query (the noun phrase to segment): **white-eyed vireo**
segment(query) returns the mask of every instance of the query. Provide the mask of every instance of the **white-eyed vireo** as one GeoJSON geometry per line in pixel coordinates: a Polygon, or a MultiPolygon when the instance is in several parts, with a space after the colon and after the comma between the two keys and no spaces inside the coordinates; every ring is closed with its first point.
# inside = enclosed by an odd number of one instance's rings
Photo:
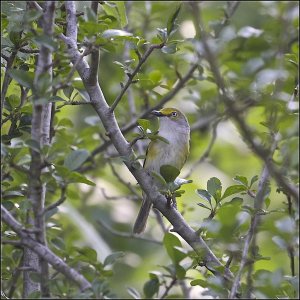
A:
{"type": "MultiPolygon", "coordinates": [[[[189,152],[190,128],[187,120],[184,114],[175,108],[164,108],[160,110],[151,112],[156,116],[159,117],[159,130],[158,134],[162,137],[166,139],[168,143],[159,139],[152,140],[149,144],[146,154],[146,157],[144,163],[144,169],[148,171],[150,175],[152,171],[159,173],[162,165],[169,165],[173,166],[179,170],[181,170],[188,156],[189,152]]],[[[143,201],[133,229],[133,233],[140,233],[144,231],[149,213],[152,206],[151,202],[143,193],[143,201]]],[[[158,187],[159,189],[159,183],[155,182],[158,187]]]]}

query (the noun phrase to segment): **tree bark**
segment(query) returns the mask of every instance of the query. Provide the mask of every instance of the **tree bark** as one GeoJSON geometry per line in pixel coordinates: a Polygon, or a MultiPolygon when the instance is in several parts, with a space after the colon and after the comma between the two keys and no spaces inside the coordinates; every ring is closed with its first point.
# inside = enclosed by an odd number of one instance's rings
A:
{"type": "MultiPolygon", "coordinates": [[[[40,152],[31,148],[30,180],[29,178],[29,193],[28,197],[33,209],[33,218],[30,210],[28,214],[27,224],[35,227],[38,231],[34,236],[32,233],[31,237],[36,239],[40,243],[46,246],[46,233],[44,216],[43,211],[45,205],[46,185],[41,182],[41,177],[43,166],[43,161],[40,152]]],[[[23,297],[26,298],[32,293],[36,291],[40,291],[42,297],[50,297],[49,286],[49,276],[48,263],[44,259],[29,248],[24,248],[24,266],[29,267],[40,273],[41,283],[33,282],[30,278],[31,271],[25,271],[23,279],[23,297]]],[[[40,149],[50,142],[50,128],[52,103],[41,104],[33,103],[33,110],[31,134],[31,138],[36,141],[40,149]]],[[[49,84],[52,79],[52,68],[50,67],[52,63],[52,55],[51,50],[41,45],[34,80],[35,91],[38,91],[38,82],[42,74],[49,73],[49,84]]],[[[46,1],[42,21],[43,33],[47,36],[51,38],[53,34],[54,15],[55,7],[55,1],[46,1]]],[[[33,101],[35,101],[42,95],[34,94],[33,101]]]]}

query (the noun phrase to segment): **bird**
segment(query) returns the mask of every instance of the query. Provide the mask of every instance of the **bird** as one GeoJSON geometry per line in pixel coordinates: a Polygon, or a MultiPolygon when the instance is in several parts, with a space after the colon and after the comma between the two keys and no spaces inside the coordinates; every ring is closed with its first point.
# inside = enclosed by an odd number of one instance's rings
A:
{"type": "MultiPolygon", "coordinates": [[[[155,110],[151,112],[154,115],[159,118],[159,123],[158,134],[165,139],[155,139],[150,142],[147,149],[143,167],[149,174],[151,176],[152,172],[160,173],[161,166],[166,165],[170,165],[176,168],[180,171],[185,163],[189,154],[190,146],[190,127],[186,117],[179,109],[166,107],[159,110],[155,110]]],[[[138,234],[142,233],[145,229],[147,221],[152,205],[151,200],[147,198],[146,194],[143,192],[143,198],[142,205],[140,209],[133,228],[133,233],[138,234]]],[[[159,188],[159,182],[154,181],[157,187],[159,188]]]]}

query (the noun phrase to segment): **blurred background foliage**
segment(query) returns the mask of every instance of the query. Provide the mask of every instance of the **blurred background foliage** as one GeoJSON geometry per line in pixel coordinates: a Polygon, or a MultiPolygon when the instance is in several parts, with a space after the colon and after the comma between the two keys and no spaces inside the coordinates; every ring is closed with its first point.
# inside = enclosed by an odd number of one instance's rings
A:
{"type": "MultiPolygon", "coordinates": [[[[163,294],[166,269],[172,260],[163,244],[119,235],[113,231],[130,233],[140,205],[141,190],[111,145],[90,158],[90,154],[108,141],[101,123],[90,104],[68,105],[70,101],[89,102],[88,97],[76,71],[69,87],[57,90],[56,114],[53,121],[54,135],[51,147],[42,150],[46,159],[56,167],[42,175],[47,185],[47,204],[60,199],[62,187],[66,187],[65,202],[47,216],[47,238],[51,249],[94,283],[94,294],[124,298],[139,294],[153,297],[160,284],[159,296],[163,294]],[[75,169],[78,173],[70,175],[75,169]]],[[[279,139],[274,158],[284,175],[298,185],[298,97],[295,91],[298,87],[298,30],[299,23],[298,1],[242,1],[228,22],[224,24],[230,3],[222,1],[204,1],[199,3],[221,71],[244,119],[253,132],[256,141],[267,147],[271,145],[271,133],[278,132],[279,139]]],[[[239,175],[250,180],[255,176],[260,176],[264,163],[247,146],[218,96],[218,91],[207,62],[201,57],[199,67],[190,81],[164,106],[180,108],[186,115],[192,128],[190,157],[179,176],[194,181],[181,187],[186,191],[177,201],[179,210],[194,229],[199,229],[206,218],[208,225],[202,234],[214,253],[225,263],[230,253],[235,253],[231,271],[236,272],[243,244],[241,237],[247,233],[251,215],[240,207],[253,207],[253,199],[245,189],[243,194],[237,194],[243,201],[222,206],[212,221],[207,220],[210,211],[198,205],[199,201],[208,205],[195,191],[206,189],[209,178],[218,178],[222,185],[222,195],[227,187],[239,184],[232,179],[239,175]]],[[[97,27],[88,1],[76,2],[78,12],[85,13],[78,18],[79,40],[80,48],[88,41],[100,44],[101,51],[99,81],[107,101],[111,105],[127,79],[126,72],[132,72],[138,61],[137,51],[143,54],[148,44],[160,43],[157,28],[164,28],[179,2],[149,1],[101,1],[97,27]],[[107,40],[100,34],[107,29],[118,29],[130,32],[132,36],[116,36],[107,40]]],[[[158,104],[160,100],[188,70],[202,52],[202,44],[196,38],[191,9],[188,2],[184,2],[177,19],[178,29],[171,37],[167,48],[153,52],[135,78],[137,82],[132,84],[115,111],[120,128],[124,128],[148,109],[158,104]]],[[[254,293],[259,297],[296,297],[297,286],[291,274],[291,248],[294,256],[294,269],[298,271],[298,216],[292,208],[289,212],[286,195],[278,191],[276,183],[272,180],[256,242],[261,259],[255,260],[253,274],[254,293]]],[[[30,204],[26,198],[27,176],[21,169],[29,166],[30,128],[32,107],[29,90],[25,103],[20,101],[21,90],[30,87],[30,75],[35,69],[36,54],[17,52],[13,67],[17,70],[25,70],[27,74],[12,73],[13,78],[7,90],[2,117],[2,177],[3,182],[2,203],[22,222],[30,204]]],[[[38,49],[39,44],[45,44],[54,50],[54,83],[64,82],[71,70],[65,46],[59,39],[50,40],[43,36],[36,24],[37,12],[26,9],[26,2],[3,1],[2,6],[2,53],[9,57],[20,41],[27,42],[30,49],[38,49]]],[[[190,282],[197,279],[206,281],[194,282],[190,295],[197,298],[204,287],[209,287],[208,295],[224,297],[222,283],[214,281],[203,267],[195,266],[187,254],[181,264],[186,270],[186,285],[190,288],[190,282]]],[[[7,295],[12,279],[12,275],[20,260],[21,250],[6,244],[2,249],[2,289],[7,295]]],[[[52,293],[58,297],[76,297],[77,289],[60,275],[53,272],[52,293]]],[[[162,243],[164,234],[152,213],[144,236],[162,243]]],[[[56,33],[63,31],[65,12],[59,0],[56,15],[56,33]]],[[[144,155],[149,140],[136,142],[134,148],[138,155],[144,155]]],[[[14,233],[4,224],[1,231],[5,238],[14,239],[14,233]]],[[[175,286],[168,295],[182,297],[180,286],[175,286]]],[[[137,130],[135,126],[124,134],[130,142],[137,130]]],[[[14,296],[21,297],[21,283],[20,278],[14,296]]],[[[5,63],[2,58],[1,83],[4,79],[5,63]]],[[[182,247],[190,251],[190,247],[181,239],[182,247]]],[[[249,189],[255,193],[258,181],[249,189]]],[[[232,196],[223,201],[231,202],[232,196]]]]}

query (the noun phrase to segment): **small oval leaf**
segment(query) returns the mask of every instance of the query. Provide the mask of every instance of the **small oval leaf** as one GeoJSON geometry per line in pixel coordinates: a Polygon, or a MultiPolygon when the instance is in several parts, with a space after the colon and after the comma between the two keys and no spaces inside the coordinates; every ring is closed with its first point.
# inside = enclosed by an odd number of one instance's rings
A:
{"type": "Polygon", "coordinates": [[[66,167],[70,170],[74,170],[81,166],[87,159],[89,156],[89,152],[86,150],[77,150],[73,151],[65,158],[64,165],[66,167]]]}

